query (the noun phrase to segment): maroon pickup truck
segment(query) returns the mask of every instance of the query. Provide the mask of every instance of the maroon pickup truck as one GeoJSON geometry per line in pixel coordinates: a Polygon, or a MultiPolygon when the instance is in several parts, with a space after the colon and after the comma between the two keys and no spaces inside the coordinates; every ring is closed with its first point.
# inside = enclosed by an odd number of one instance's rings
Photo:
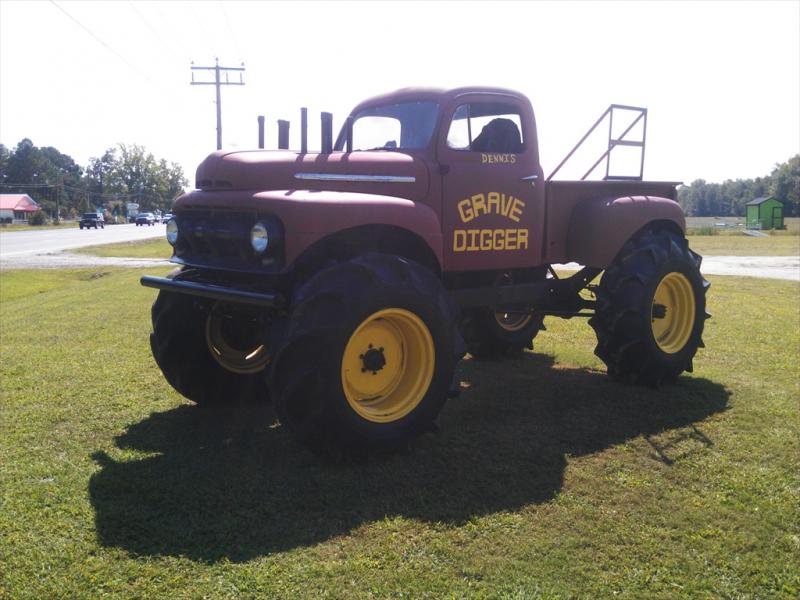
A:
{"type": "Polygon", "coordinates": [[[595,124],[627,116],[631,123],[621,134],[609,125],[608,149],[580,181],[560,181],[543,176],[534,113],[527,97],[509,90],[490,88],[432,89],[410,88],[366,100],[354,108],[334,143],[328,114],[323,113],[322,152],[308,153],[304,110],[300,152],[283,149],[212,153],[197,169],[195,190],[178,198],[166,231],[180,269],[167,278],[143,277],[142,284],[161,290],[153,307],[152,353],[168,382],[197,404],[223,404],[272,398],[281,422],[312,449],[332,452],[396,447],[431,427],[451,391],[455,365],[466,351],[479,358],[505,356],[530,347],[546,316],[587,316],[598,337],[596,352],[616,379],[652,385],[667,383],[689,370],[702,341],[707,283],[699,272],[701,258],[688,248],[683,214],[676,200],[676,182],[643,182],[642,172],[624,177],[611,173],[611,155],[621,145],[643,152],[647,110],[613,104],[595,124]],[[551,265],[571,262],[582,267],[569,277],[560,277],[551,265]],[[587,176],[605,165],[603,180],[589,181],[587,176]]]}

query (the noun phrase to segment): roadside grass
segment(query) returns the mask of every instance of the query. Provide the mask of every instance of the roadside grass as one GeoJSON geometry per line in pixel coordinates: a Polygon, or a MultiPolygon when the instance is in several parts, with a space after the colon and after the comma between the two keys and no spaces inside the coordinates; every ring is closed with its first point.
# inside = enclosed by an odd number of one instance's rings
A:
{"type": "MultiPolygon", "coordinates": [[[[735,234],[744,229],[745,223],[745,217],[686,217],[686,221],[687,229],[691,230],[708,229],[714,229],[720,234],[735,234]]],[[[800,235],[800,217],[784,217],[784,223],[786,228],[783,230],[771,230],[770,233],[777,235],[800,235]]]]}
{"type": "Polygon", "coordinates": [[[78,227],[78,221],[63,221],[58,224],[51,223],[46,225],[32,225],[23,223],[21,224],[0,224],[0,234],[5,232],[26,231],[37,231],[53,229],[76,228],[78,227]]]}
{"type": "MultiPolygon", "coordinates": [[[[703,256],[800,256],[800,236],[788,235],[771,235],[765,238],[748,237],[739,231],[730,231],[717,235],[688,235],[691,248],[703,256]]],[[[91,246],[72,250],[76,252],[105,257],[136,258],[159,258],[168,259],[172,253],[172,248],[164,237],[121,243],[91,246]]]]}
{"type": "Polygon", "coordinates": [[[155,294],[137,284],[141,270],[0,272],[0,478],[0,598],[168,597],[229,598],[251,597],[570,598],[796,598],[800,590],[800,426],[797,409],[800,332],[796,282],[712,277],[705,347],[695,362],[695,372],[671,387],[653,390],[612,383],[593,354],[593,334],[584,319],[549,319],[533,354],[501,362],[463,361],[458,374],[465,391],[444,408],[441,433],[420,439],[408,454],[372,458],[367,464],[327,464],[296,445],[276,422],[269,406],[210,412],[192,407],[172,391],[151,359],[148,346],[149,306],[155,294]]]}
{"type": "Polygon", "coordinates": [[[172,254],[172,248],[164,236],[156,238],[119,243],[89,246],[71,250],[74,252],[104,257],[135,258],[158,258],[169,259],[172,254]]]}
{"type": "Polygon", "coordinates": [[[689,247],[703,256],[800,256],[800,236],[792,235],[771,235],[767,237],[750,237],[741,232],[729,233],[731,234],[709,235],[688,235],[689,247]]]}

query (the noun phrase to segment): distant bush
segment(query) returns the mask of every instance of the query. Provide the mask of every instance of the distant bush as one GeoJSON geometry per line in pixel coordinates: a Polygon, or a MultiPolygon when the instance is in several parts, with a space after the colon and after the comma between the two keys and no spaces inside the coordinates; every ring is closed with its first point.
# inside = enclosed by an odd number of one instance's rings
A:
{"type": "Polygon", "coordinates": [[[28,221],[29,225],[43,225],[47,224],[47,217],[43,211],[39,210],[30,217],[28,221]]]}
{"type": "Polygon", "coordinates": [[[716,227],[710,226],[705,226],[697,228],[687,228],[687,235],[704,236],[714,236],[719,235],[719,231],[716,227]]]}

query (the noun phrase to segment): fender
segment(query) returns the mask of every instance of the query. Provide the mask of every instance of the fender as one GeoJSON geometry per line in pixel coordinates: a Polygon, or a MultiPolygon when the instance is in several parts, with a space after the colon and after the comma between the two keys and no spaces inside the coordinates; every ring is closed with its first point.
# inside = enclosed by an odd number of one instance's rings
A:
{"type": "Polygon", "coordinates": [[[299,256],[307,249],[320,240],[338,232],[370,225],[387,226],[408,230],[423,240],[441,265],[442,258],[442,235],[439,220],[433,209],[426,204],[398,197],[364,193],[314,190],[274,190],[253,193],[245,191],[215,192],[194,191],[181,197],[176,203],[176,211],[206,208],[210,205],[223,206],[228,210],[240,210],[244,212],[256,212],[276,216],[281,222],[285,231],[284,265],[283,270],[288,270],[299,256]]]}
{"type": "Polygon", "coordinates": [[[567,240],[567,252],[569,260],[585,266],[600,268],[606,268],[629,239],[646,225],[655,222],[669,223],[685,234],[685,218],[679,204],[671,199],[653,196],[623,196],[610,198],[596,198],[581,202],[574,208],[570,221],[567,240]]]}

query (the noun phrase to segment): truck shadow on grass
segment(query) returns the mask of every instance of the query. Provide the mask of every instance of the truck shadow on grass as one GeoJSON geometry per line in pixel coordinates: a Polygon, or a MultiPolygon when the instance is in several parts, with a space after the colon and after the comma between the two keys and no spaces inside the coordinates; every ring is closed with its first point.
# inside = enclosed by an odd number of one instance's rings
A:
{"type": "Polygon", "coordinates": [[[271,407],[244,409],[222,413],[184,406],[151,415],[114,440],[119,449],[147,453],[143,456],[115,460],[102,451],[92,456],[102,468],[90,480],[89,492],[96,515],[96,530],[101,545],[122,548],[135,555],[178,556],[209,562],[226,559],[237,562],[324,541],[393,515],[456,526],[474,517],[551,501],[561,489],[568,457],[594,453],[643,435],[651,443],[636,446],[659,466],[669,465],[688,452],[703,452],[713,443],[695,424],[727,407],[729,391],[707,379],[683,377],[677,385],[655,390],[617,384],[598,371],[554,367],[550,356],[527,354],[522,359],[492,363],[462,362],[460,378],[472,384],[442,412],[442,432],[419,439],[410,453],[373,458],[366,464],[331,465],[296,445],[285,430],[275,424],[271,407]]]}

